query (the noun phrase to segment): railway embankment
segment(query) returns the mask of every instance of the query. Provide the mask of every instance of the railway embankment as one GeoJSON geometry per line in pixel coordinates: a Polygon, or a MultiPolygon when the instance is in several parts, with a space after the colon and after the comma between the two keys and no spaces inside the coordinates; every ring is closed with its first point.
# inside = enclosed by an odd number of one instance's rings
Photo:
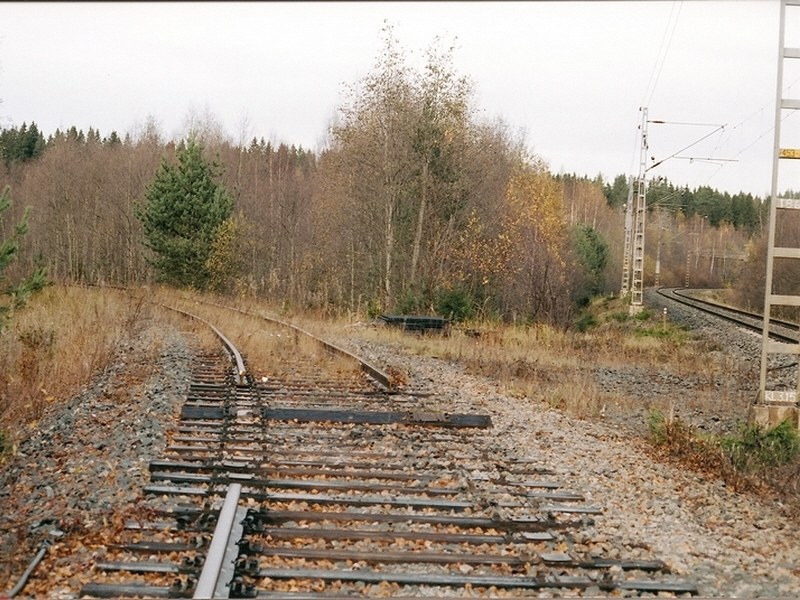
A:
{"type": "MultiPolygon", "coordinates": [[[[414,389],[433,389],[449,411],[490,414],[493,426],[486,436],[487,457],[499,461],[524,456],[550,468],[552,478],[570,481],[570,489],[604,510],[595,523],[570,537],[565,552],[578,553],[591,549],[607,558],[659,557],[677,579],[695,582],[702,597],[796,597],[800,592],[800,551],[795,542],[796,518],[777,500],[734,492],[721,481],[654,459],[634,426],[635,417],[620,415],[611,407],[591,419],[579,419],[537,398],[522,397],[494,378],[472,374],[462,363],[408,353],[403,345],[359,335],[359,328],[348,328],[337,342],[376,364],[403,375],[414,389]]],[[[0,488],[4,507],[0,529],[3,580],[12,581],[45,538],[54,544],[22,596],[72,599],[93,575],[93,568],[107,557],[105,542],[111,542],[127,518],[144,516],[134,509],[148,480],[146,463],[159,456],[187,393],[192,352],[192,338],[172,328],[154,323],[127,344],[112,366],[63,409],[49,411],[3,472],[0,488]]],[[[675,389],[686,389],[686,406],[677,409],[689,411],[694,382],[665,370],[657,377],[639,367],[626,372],[605,368],[599,377],[614,393],[645,404],[644,393],[674,395],[675,389]]],[[[537,596],[581,595],[581,590],[537,590],[537,596]]],[[[729,354],[719,342],[712,351],[729,354]]],[[[735,356],[731,365],[747,359],[735,356]]],[[[709,424],[719,415],[708,414],[709,424]]]]}

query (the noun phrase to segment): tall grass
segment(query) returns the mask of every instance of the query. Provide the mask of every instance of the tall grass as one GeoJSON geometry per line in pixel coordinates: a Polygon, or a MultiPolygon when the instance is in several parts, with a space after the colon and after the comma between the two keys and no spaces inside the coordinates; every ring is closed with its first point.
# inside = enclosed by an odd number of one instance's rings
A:
{"type": "MultiPolygon", "coordinates": [[[[408,335],[397,329],[384,327],[362,328],[359,333],[362,337],[393,343],[412,355],[431,356],[463,363],[471,372],[499,380],[511,396],[532,399],[582,418],[600,415],[610,406],[622,411],[641,407],[642,399],[603,391],[598,386],[595,371],[601,369],[665,369],[680,377],[691,375],[712,380],[720,367],[720,355],[708,352],[712,346],[694,337],[685,329],[663,320],[661,315],[644,312],[632,319],[621,301],[600,300],[592,308],[591,319],[583,319],[573,330],[563,330],[540,324],[517,326],[498,324],[474,323],[463,329],[452,329],[449,335],[408,335]]],[[[709,401],[721,391],[713,386],[709,391],[709,401]]]]}
{"type": "Polygon", "coordinates": [[[147,309],[140,297],[115,291],[90,288],[51,286],[35,296],[24,309],[19,310],[0,333],[0,440],[6,450],[24,435],[25,430],[41,418],[48,407],[67,399],[88,383],[97,371],[105,368],[123,340],[136,326],[147,309]]]}
{"type": "MultiPolygon", "coordinates": [[[[335,354],[331,355],[323,346],[309,337],[293,329],[275,323],[265,317],[274,317],[277,313],[264,308],[264,304],[236,302],[210,295],[198,296],[194,294],[160,287],[153,296],[164,305],[182,310],[202,318],[214,324],[245,356],[249,373],[256,377],[284,377],[292,375],[299,364],[306,363],[304,369],[312,368],[320,377],[335,378],[351,378],[360,376],[360,366],[353,360],[335,354]],[[233,311],[226,307],[238,308],[241,312],[233,311]]],[[[309,319],[305,322],[295,317],[290,320],[311,334],[325,334],[326,326],[320,326],[318,320],[309,319]]]]}

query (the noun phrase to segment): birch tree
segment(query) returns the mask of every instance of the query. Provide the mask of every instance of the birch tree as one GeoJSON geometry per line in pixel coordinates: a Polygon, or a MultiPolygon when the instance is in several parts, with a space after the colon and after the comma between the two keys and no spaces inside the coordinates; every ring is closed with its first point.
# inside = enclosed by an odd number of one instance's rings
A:
{"type": "Polygon", "coordinates": [[[347,192],[355,202],[355,219],[360,235],[359,244],[365,252],[377,251],[382,258],[380,268],[382,303],[384,308],[391,309],[394,299],[396,241],[404,201],[408,198],[412,151],[411,140],[414,129],[413,90],[409,70],[391,26],[387,24],[383,28],[384,46],[373,71],[356,86],[350,89],[348,102],[340,108],[340,123],[334,126],[331,131],[335,149],[339,151],[345,171],[342,175],[349,183],[347,192]]]}
{"type": "Polygon", "coordinates": [[[418,116],[412,145],[418,165],[417,200],[417,213],[411,260],[409,282],[412,286],[418,284],[418,268],[423,250],[423,239],[426,233],[434,249],[437,241],[447,229],[447,224],[455,215],[454,209],[462,196],[458,182],[464,178],[459,171],[460,159],[467,150],[468,137],[471,124],[471,106],[472,86],[467,78],[458,76],[453,67],[453,46],[440,52],[437,39],[427,52],[427,63],[417,85],[418,116]],[[443,228],[430,227],[427,222],[438,219],[443,228]]]}

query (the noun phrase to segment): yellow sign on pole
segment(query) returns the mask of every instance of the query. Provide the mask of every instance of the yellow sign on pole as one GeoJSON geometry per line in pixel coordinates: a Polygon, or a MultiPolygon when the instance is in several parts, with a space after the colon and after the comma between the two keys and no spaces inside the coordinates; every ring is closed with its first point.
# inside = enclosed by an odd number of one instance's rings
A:
{"type": "Polygon", "coordinates": [[[791,159],[800,159],[800,149],[780,149],[780,158],[791,159]]]}

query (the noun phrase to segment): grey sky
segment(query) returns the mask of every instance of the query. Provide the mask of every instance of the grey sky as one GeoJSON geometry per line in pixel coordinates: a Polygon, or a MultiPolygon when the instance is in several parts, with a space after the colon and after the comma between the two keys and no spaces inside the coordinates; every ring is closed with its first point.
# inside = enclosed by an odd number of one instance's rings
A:
{"type": "MultiPolygon", "coordinates": [[[[370,71],[381,46],[380,30],[387,19],[414,65],[436,36],[456,44],[455,69],[475,81],[477,106],[486,118],[502,117],[513,131],[524,131],[528,146],[549,163],[552,171],[612,177],[638,171],[639,106],[647,105],[650,120],[727,126],[649,172],[677,183],[767,195],[770,185],[779,20],[779,0],[576,2],[132,3],[0,3],[0,127],[35,121],[46,135],[57,129],[96,127],[103,134],[132,131],[152,115],[166,136],[179,135],[189,112],[211,112],[235,141],[245,125],[247,140],[255,136],[319,150],[325,142],[327,125],[343,99],[343,84],[353,83],[370,71]],[[738,162],[707,162],[707,158],[734,159],[738,162]]],[[[664,159],[714,130],[713,126],[650,124],[650,155],[664,159]]],[[[795,75],[787,73],[783,81],[793,83],[795,75]]]]}

